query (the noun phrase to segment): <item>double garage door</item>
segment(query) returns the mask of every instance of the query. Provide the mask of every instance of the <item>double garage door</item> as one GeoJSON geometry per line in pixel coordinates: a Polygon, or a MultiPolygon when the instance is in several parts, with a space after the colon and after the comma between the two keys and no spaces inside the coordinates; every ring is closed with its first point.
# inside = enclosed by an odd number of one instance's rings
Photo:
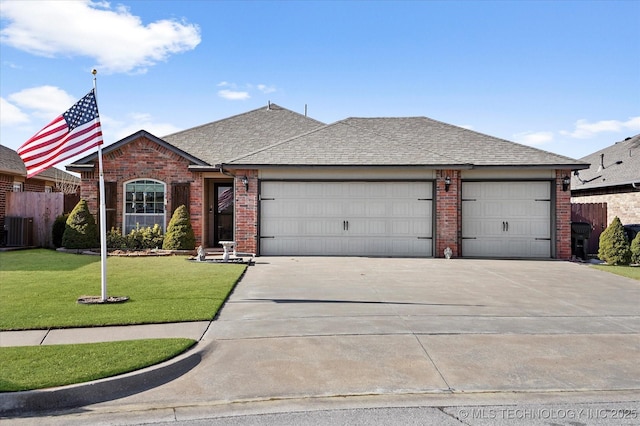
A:
{"type": "Polygon", "coordinates": [[[358,256],[412,256],[432,257],[433,187],[432,182],[284,182],[266,181],[261,184],[260,211],[260,251],[262,255],[335,255],[358,256]]]}
{"type": "Polygon", "coordinates": [[[547,258],[551,257],[551,186],[549,182],[534,181],[530,182],[462,182],[462,253],[464,257],[486,257],[547,258]]]}

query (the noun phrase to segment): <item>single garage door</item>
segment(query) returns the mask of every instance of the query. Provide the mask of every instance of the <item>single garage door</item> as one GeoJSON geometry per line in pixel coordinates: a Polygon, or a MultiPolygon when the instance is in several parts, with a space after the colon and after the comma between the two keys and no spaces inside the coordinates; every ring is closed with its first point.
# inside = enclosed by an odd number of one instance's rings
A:
{"type": "Polygon", "coordinates": [[[503,257],[526,258],[551,258],[551,184],[547,182],[462,182],[462,256],[467,257],[503,257]]]}
{"type": "Polygon", "coordinates": [[[260,254],[265,255],[334,255],[357,256],[432,256],[432,182],[277,182],[267,181],[261,183],[260,210],[260,254]]]}

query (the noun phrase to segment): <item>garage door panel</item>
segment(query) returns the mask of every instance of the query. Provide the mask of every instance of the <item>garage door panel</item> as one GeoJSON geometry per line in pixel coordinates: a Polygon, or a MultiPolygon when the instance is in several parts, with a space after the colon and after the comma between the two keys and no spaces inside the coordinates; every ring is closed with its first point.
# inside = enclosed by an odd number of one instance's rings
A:
{"type": "Polygon", "coordinates": [[[462,256],[497,257],[551,257],[551,203],[550,199],[551,187],[550,182],[538,182],[462,182],[462,256]]]}
{"type": "Polygon", "coordinates": [[[261,226],[260,231],[261,239],[261,253],[267,255],[369,255],[392,256],[432,256],[432,184],[423,182],[263,182],[261,189],[261,226]]]}

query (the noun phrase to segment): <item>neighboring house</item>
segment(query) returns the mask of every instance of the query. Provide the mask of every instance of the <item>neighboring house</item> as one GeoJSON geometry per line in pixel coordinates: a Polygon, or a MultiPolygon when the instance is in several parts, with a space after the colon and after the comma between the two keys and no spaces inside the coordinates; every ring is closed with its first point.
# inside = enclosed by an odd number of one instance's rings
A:
{"type": "MultiPolygon", "coordinates": [[[[235,240],[239,251],[267,255],[312,255],[441,257],[448,246],[455,257],[571,258],[571,245],[569,177],[573,171],[588,168],[586,163],[422,117],[400,118],[351,118],[327,125],[273,104],[262,108],[160,138],[143,130],[102,149],[108,226],[128,230],[157,223],[165,227],[173,211],[182,203],[188,206],[198,245],[218,249],[220,241],[235,240]]],[[[81,193],[94,213],[98,210],[97,159],[96,152],[68,166],[68,170],[82,173],[81,193]]]]}
{"type": "Polygon", "coordinates": [[[607,203],[607,224],[610,224],[614,217],[618,216],[623,224],[640,224],[640,134],[616,143],[608,147],[584,157],[580,160],[591,165],[588,169],[576,171],[573,175],[571,185],[571,203],[607,203]]]}
{"type": "Polygon", "coordinates": [[[73,175],[57,168],[51,168],[29,179],[25,176],[27,175],[25,166],[22,160],[19,156],[16,151],[0,144],[0,230],[4,230],[7,195],[8,192],[61,192],[64,186],[78,186],[80,183],[80,179],[73,175]]]}

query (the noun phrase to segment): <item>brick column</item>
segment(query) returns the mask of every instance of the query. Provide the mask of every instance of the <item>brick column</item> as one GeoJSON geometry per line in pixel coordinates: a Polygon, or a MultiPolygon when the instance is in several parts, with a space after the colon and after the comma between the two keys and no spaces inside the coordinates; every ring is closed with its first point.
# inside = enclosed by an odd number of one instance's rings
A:
{"type": "Polygon", "coordinates": [[[571,258],[571,196],[570,187],[564,192],[562,182],[564,176],[571,176],[571,170],[556,170],[555,188],[556,192],[556,204],[555,208],[556,224],[556,258],[567,260],[571,258]]]}
{"type": "Polygon", "coordinates": [[[434,197],[436,208],[436,240],[434,257],[444,257],[444,251],[448,246],[452,251],[452,257],[457,257],[461,256],[460,247],[461,213],[460,174],[460,170],[436,170],[436,193],[434,197]],[[448,192],[446,190],[445,179],[448,175],[451,181],[448,192]]]}
{"type": "Polygon", "coordinates": [[[247,253],[257,253],[258,244],[257,243],[258,234],[257,230],[258,222],[258,185],[257,170],[237,170],[235,173],[236,177],[234,181],[235,191],[235,240],[237,244],[237,251],[247,253]],[[248,180],[248,190],[244,185],[241,178],[246,176],[248,180]]]}

